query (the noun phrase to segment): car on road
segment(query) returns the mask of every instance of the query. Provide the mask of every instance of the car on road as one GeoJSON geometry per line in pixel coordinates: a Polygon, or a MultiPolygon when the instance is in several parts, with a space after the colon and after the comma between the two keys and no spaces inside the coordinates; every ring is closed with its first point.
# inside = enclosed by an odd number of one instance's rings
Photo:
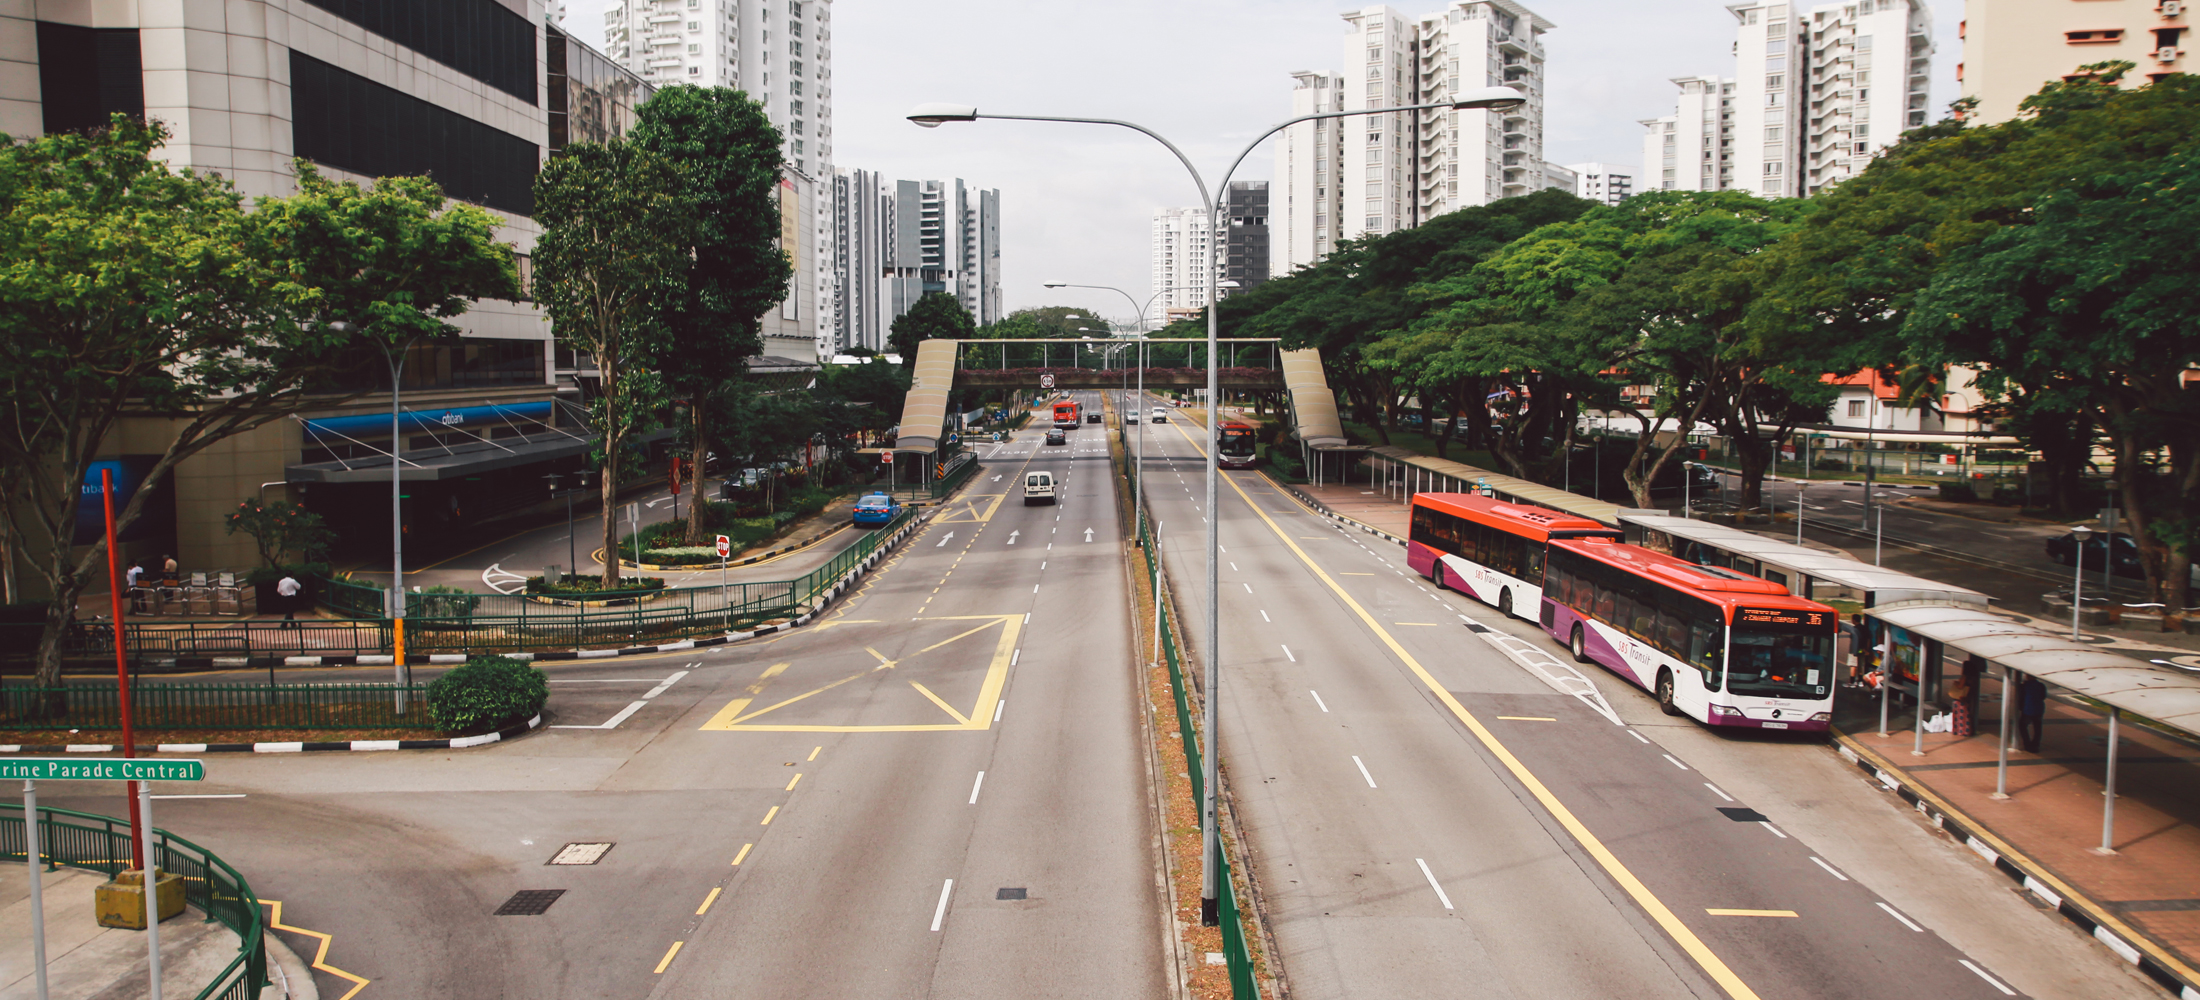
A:
{"type": "Polygon", "coordinates": [[[1103,414],[1097,411],[1094,411],[1087,414],[1086,423],[1098,424],[1103,422],[1103,414]]]}
{"type": "Polygon", "coordinates": [[[1155,423],[1163,423],[1167,422],[1168,417],[1166,408],[1161,407],[1154,407],[1151,411],[1151,420],[1155,423]]]}
{"type": "Polygon", "coordinates": [[[898,500],[887,494],[870,494],[859,498],[852,510],[852,522],[857,525],[882,525],[890,523],[903,512],[903,506],[898,500]]]}
{"type": "Polygon", "coordinates": [[[1057,501],[1055,479],[1050,472],[1029,472],[1026,476],[1024,487],[1024,502],[1026,506],[1041,504],[1054,505],[1057,501]]]}
{"type": "Polygon", "coordinates": [[[1045,444],[1050,445],[1061,445],[1066,444],[1066,432],[1060,428],[1054,428],[1047,431],[1045,437],[1045,444]]]}
{"type": "Polygon", "coordinates": [[[1140,421],[1139,415],[1135,409],[1125,410],[1124,421],[1126,425],[1138,424],[1140,421]]]}
{"type": "MultiPolygon", "coordinates": [[[[2144,570],[2137,544],[2133,536],[2123,532],[2114,533],[2112,542],[2102,531],[2092,531],[2085,545],[2084,568],[2096,570],[2103,568],[2107,553],[2113,551],[2114,571],[2117,576],[2144,578],[2144,570]]],[[[2077,544],[2074,532],[2046,540],[2046,553],[2051,560],[2065,566],[2072,565],[2077,544]]]]}

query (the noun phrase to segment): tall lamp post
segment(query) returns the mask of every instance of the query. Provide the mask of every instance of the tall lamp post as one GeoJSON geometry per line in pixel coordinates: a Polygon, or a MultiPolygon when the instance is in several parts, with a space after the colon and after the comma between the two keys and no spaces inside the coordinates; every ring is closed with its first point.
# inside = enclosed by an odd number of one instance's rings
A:
{"type": "MultiPolygon", "coordinates": [[[[1215,507],[1219,484],[1218,450],[1211,444],[1206,448],[1205,495],[1206,604],[1203,726],[1206,739],[1200,812],[1202,831],[1202,924],[1212,926],[1219,924],[1220,850],[1215,807],[1219,760],[1219,580],[1218,569],[1219,519],[1215,507]]],[[[906,117],[922,127],[986,119],[1098,124],[1128,128],[1154,139],[1168,149],[1191,175],[1210,223],[1210,268],[1206,307],[1207,428],[1211,436],[1218,420],[1219,376],[1216,358],[1218,336],[1217,283],[1224,273],[1224,243],[1217,205],[1203,176],[1176,145],[1149,128],[1122,120],[1052,116],[980,114],[974,106],[930,102],[914,108],[906,117]]],[[[1289,126],[1314,120],[1430,110],[1510,109],[1526,103],[1526,95],[1510,87],[1484,87],[1462,92],[1454,100],[1417,105],[1319,113],[1292,118],[1261,132],[1241,151],[1222,174],[1216,190],[1227,190],[1229,179],[1245,158],[1267,138],[1289,126]]]]}
{"type": "Polygon", "coordinates": [[[2083,559],[2087,542],[2092,532],[2090,528],[2080,524],[2071,531],[2074,542],[2073,555],[2074,570],[2072,600],[2071,637],[2074,641],[2081,639],[2080,626],[2080,616],[2082,605],[2082,588],[2084,573],[2083,559]]]}
{"type": "MultiPolygon", "coordinates": [[[[388,608],[393,628],[393,669],[395,684],[394,705],[397,715],[406,713],[409,670],[406,660],[403,623],[406,611],[406,601],[403,580],[403,537],[401,472],[402,465],[401,406],[402,375],[409,351],[420,339],[416,336],[399,345],[381,342],[391,377],[391,400],[390,489],[393,571],[388,608]]],[[[348,337],[361,329],[351,322],[340,320],[328,324],[329,331],[348,337]]]]}
{"type": "MultiPolygon", "coordinates": [[[[1128,292],[1114,286],[1105,286],[1053,280],[1043,282],[1043,287],[1054,288],[1072,287],[1114,291],[1125,298],[1135,309],[1138,327],[1134,336],[1139,343],[1137,387],[1133,396],[1127,402],[1134,414],[1141,404],[1144,398],[1143,381],[1144,370],[1147,365],[1146,346],[1150,309],[1154,300],[1166,293],[1191,286],[1166,285],[1160,288],[1142,305],[1128,292]]],[[[1143,480],[1143,455],[1147,421],[1141,420],[1132,453],[1132,467],[1140,473],[1134,476],[1134,545],[1142,545],[1143,537],[1136,530],[1136,518],[1143,516],[1142,490],[1143,480]]]]}

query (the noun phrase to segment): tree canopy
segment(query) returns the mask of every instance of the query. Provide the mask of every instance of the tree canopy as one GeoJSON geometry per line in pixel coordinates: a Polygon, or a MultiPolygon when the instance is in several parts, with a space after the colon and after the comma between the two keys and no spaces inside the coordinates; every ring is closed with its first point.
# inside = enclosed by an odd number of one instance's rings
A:
{"type": "Polygon", "coordinates": [[[927,292],[908,311],[894,320],[890,328],[889,351],[898,355],[904,368],[914,366],[919,343],[932,339],[967,339],[975,336],[975,324],[970,314],[955,297],[943,292],[927,292]]]}

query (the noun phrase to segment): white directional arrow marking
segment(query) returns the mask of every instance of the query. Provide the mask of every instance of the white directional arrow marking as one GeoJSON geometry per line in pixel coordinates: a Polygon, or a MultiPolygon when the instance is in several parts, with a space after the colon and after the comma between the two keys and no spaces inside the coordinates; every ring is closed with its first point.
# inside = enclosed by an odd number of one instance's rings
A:
{"type": "Polygon", "coordinates": [[[1093,540],[1093,529],[1088,527],[1084,532],[1085,536],[1085,541],[1089,543],[1093,540]]]}
{"type": "Polygon", "coordinates": [[[935,547],[942,547],[955,536],[955,531],[950,531],[937,543],[935,547]]]}
{"type": "Polygon", "coordinates": [[[1017,538],[1020,534],[1020,530],[1012,531],[1007,544],[1012,545],[1016,543],[1017,538]]]}
{"type": "Polygon", "coordinates": [[[991,478],[993,482],[997,482],[1002,479],[1002,475],[997,475],[991,478]]]}

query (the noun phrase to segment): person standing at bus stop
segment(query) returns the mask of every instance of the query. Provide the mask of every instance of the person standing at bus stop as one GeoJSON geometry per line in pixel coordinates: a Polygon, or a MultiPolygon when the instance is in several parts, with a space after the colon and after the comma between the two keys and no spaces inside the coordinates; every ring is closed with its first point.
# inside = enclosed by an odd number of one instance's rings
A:
{"type": "Polygon", "coordinates": [[[2017,732],[2020,749],[2028,753],[2038,753],[2041,746],[2046,696],[2045,684],[2035,677],[2026,675],[2018,690],[2019,698],[2017,732]]]}

